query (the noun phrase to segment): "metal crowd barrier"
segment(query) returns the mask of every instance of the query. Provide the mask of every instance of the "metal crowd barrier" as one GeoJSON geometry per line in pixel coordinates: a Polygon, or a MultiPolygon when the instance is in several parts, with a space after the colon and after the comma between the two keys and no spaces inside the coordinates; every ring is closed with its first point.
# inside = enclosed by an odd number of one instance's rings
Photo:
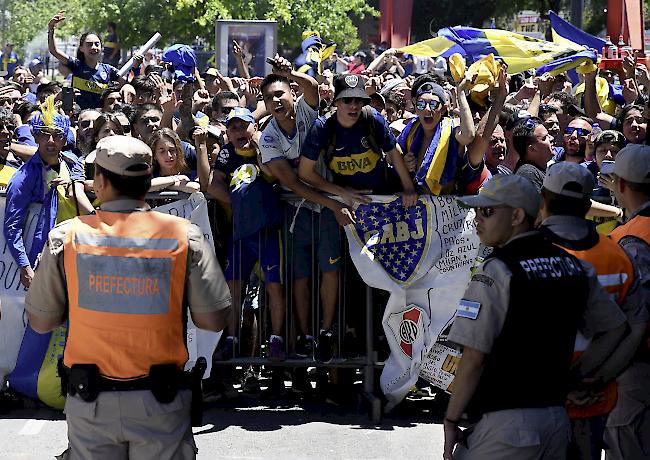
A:
{"type": "MultiPolygon", "coordinates": [[[[256,351],[245,356],[237,354],[231,359],[213,361],[213,375],[225,366],[232,368],[238,367],[261,366],[268,368],[316,368],[322,372],[328,369],[358,369],[362,372],[363,388],[361,394],[368,405],[370,416],[374,423],[380,420],[381,404],[375,384],[376,370],[382,366],[375,350],[375,321],[380,321],[383,308],[382,300],[375,295],[376,291],[366,285],[358,274],[350,258],[345,233],[340,226],[341,258],[334,332],[335,354],[331,362],[325,363],[317,361],[314,357],[302,358],[294,355],[293,346],[297,333],[297,321],[293,288],[293,271],[289,264],[293,234],[289,231],[299,197],[288,193],[281,196],[286,213],[281,229],[282,239],[283,289],[285,304],[285,313],[283,336],[288,359],[281,361],[272,361],[263,352],[271,332],[269,307],[260,265],[254,269],[259,280],[257,293],[256,330],[249,330],[257,337],[252,348],[256,351]],[[348,325],[356,329],[359,357],[343,358],[343,339],[348,325]]],[[[208,197],[209,218],[213,233],[217,255],[224,270],[226,251],[231,250],[227,246],[232,229],[228,216],[227,207],[208,197]]],[[[312,271],[309,283],[310,300],[309,305],[309,332],[317,343],[320,327],[321,314],[320,301],[320,276],[315,245],[318,236],[312,233],[311,258],[312,271]]],[[[184,199],[189,195],[178,192],[165,191],[148,195],[147,200],[153,207],[167,203],[171,200],[184,199]]],[[[242,317],[244,313],[244,304],[252,299],[246,297],[246,290],[242,289],[242,317]]],[[[243,288],[250,279],[250,274],[240,273],[243,288]]],[[[244,328],[240,327],[238,338],[241,347],[247,338],[241,335],[244,328]]],[[[312,219],[319,218],[320,214],[310,213],[312,219]]]]}
{"type": "MultiPolygon", "coordinates": [[[[284,342],[287,349],[287,359],[283,361],[272,361],[261,353],[269,337],[269,311],[262,281],[259,290],[263,305],[259,305],[257,321],[257,352],[255,356],[247,356],[235,355],[234,358],[222,361],[213,361],[213,368],[223,366],[256,366],[294,368],[346,369],[361,369],[363,376],[363,388],[362,395],[368,404],[370,417],[374,423],[379,422],[381,414],[381,401],[376,395],[375,378],[376,370],[384,364],[379,362],[374,342],[375,336],[374,330],[375,318],[381,319],[382,305],[374,303],[376,292],[362,281],[350,259],[345,233],[339,226],[342,263],[339,275],[337,308],[335,321],[336,343],[336,353],[332,361],[328,363],[319,362],[312,357],[299,358],[292,354],[292,344],[296,336],[296,319],[294,313],[295,306],[292,285],[293,280],[292,271],[287,263],[287,252],[291,246],[290,241],[292,237],[289,227],[293,216],[292,212],[288,212],[282,228],[283,268],[284,278],[283,282],[285,301],[284,342]],[[342,357],[343,338],[348,324],[356,325],[357,343],[363,344],[358,357],[347,359],[342,357]],[[356,281],[355,285],[363,284],[363,290],[351,285],[356,281]],[[358,307],[364,306],[363,314],[359,315],[358,307]]],[[[223,268],[227,241],[231,230],[227,218],[228,212],[218,201],[208,196],[208,215],[214,239],[217,256],[223,268]]],[[[320,295],[319,270],[313,243],[311,254],[313,270],[310,279],[310,332],[317,342],[320,328],[320,295]]],[[[146,201],[153,207],[190,197],[187,193],[172,191],[162,191],[146,195],[146,201]]],[[[293,194],[283,194],[282,201],[288,211],[296,210],[290,203],[300,199],[293,194]]],[[[6,196],[6,190],[0,190],[0,197],[6,196]]],[[[239,343],[243,344],[240,327],[239,343]]],[[[242,273],[242,280],[250,279],[242,273]]],[[[318,237],[312,234],[312,243],[318,237]]],[[[246,298],[242,294],[242,302],[246,298]]]]}

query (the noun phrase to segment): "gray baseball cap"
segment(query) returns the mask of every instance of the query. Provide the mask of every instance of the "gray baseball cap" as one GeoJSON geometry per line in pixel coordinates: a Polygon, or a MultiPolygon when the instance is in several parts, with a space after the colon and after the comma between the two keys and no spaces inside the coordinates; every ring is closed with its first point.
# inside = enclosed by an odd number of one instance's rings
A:
{"type": "Polygon", "coordinates": [[[650,183],[650,146],[642,144],[629,144],[619,151],[615,158],[614,171],[615,175],[632,183],[650,183]]]}
{"type": "Polygon", "coordinates": [[[541,202],[541,198],[534,185],[531,181],[522,176],[497,174],[484,185],[479,191],[478,195],[474,195],[459,197],[458,200],[467,206],[474,208],[504,205],[514,208],[523,208],[527,215],[534,217],[538,214],[541,202]]]}
{"type": "Polygon", "coordinates": [[[552,165],[547,169],[543,184],[544,188],[559,195],[581,199],[591,195],[595,184],[595,181],[591,172],[586,167],[573,163],[564,161],[552,165]]]}
{"type": "MultiPolygon", "coordinates": [[[[127,136],[109,136],[99,141],[96,150],[89,155],[89,158],[94,152],[94,163],[107,170],[122,176],[128,176],[132,177],[148,175],[152,173],[152,152],[148,145],[138,139],[127,136]]],[[[91,162],[87,158],[86,162],[91,162]]]]}

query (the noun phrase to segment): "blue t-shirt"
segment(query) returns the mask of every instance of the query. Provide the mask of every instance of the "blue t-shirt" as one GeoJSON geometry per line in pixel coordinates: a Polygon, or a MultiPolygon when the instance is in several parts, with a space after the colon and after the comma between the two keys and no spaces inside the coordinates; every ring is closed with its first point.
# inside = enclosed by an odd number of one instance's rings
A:
{"type": "Polygon", "coordinates": [[[24,100],[33,104],[37,104],[38,102],[35,94],[30,92],[30,93],[25,94],[23,97],[24,100]]]}
{"type": "Polygon", "coordinates": [[[96,69],[89,67],[86,63],[74,58],[70,58],[67,65],[73,75],[72,82],[73,87],[80,90],[80,94],[75,100],[81,109],[96,108],[100,107],[101,94],[108,88],[108,83],[119,79],[116,68],[110,65],[103,63],[99,63],[96,69]]]}
{"type": "Polygon", "coordinates": [[[232,144],[228,143],[220,151],[215,162],[215,169],[226,175],[226,182],[230,191],[231,205],[233,213],[233,239],[238,240],[254,233],[264,228],[270,228],[278,226],[281,220],[281,210],[279,196],[274,186],[266,180],[257,165],[257,157],[254,149],[249,152],[237,151],[232,144]]]}
{"type": "Polygon", "coordinates": [[[191,144],[185,141],[181,141],[182,146],[184,151],[184,155],[186,163],[191,170],[195,171],[198,169],[197,160],[197,156],[195,147],[191,144]]]}
{"type": "MultiPolygon", "coordinates": [[[[352,128],[344,128],[337,122],[335,113],[331,118],[320,116],[313,124],[304,141],[301,151],[301,155],[313,161],[318,161],[322,151],[326,151],[330,143],[330,129],[335,130],[336,134],[336,146],[331,159],[326,159],[327,166],[332,173],[333,181],[337,185],[350,187],[359,190],[371,190],[376,193],[392,193],[402,190],[395,169],[389,167],[382,153],[373,151],[367,141],[368,128],[361,118],[352,128]]],[[[391,151],[396,146],[396,140],[383,116],[372,108],[375,140],[383,152],[391,151]]]]}

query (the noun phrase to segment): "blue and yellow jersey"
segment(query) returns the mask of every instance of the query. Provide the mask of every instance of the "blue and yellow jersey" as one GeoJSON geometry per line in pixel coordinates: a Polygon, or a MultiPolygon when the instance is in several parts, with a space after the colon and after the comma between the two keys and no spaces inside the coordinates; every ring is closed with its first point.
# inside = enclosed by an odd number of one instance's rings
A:
{"type": "MultiPolygon", "coordinates": [[[[361,119],[351,128],[344,128],[334,119],[328,122],[326,117],[319,117],[314,123],[305,140],[301,151],[301,155],[314,161],[318,160],[322,152],[327,151],[332,134],[329,129],[335,130],[336,142],[335,148],[331,158],[326,159],[327,167],[331,170],[334,183],[360,190],[385,191],[388,182],[395,183],[396,174],[393,169],[389,168],[381,152],[376,152],[372,150],[367,139],[369,134],[367,126],[361,119]]],[[[386,120],[373,109],[374,136],[377,143],[383,152],[388,152],[395,148],[396,140],[390,129],[386,120]]]]}
{"type": "Polygon", "coordinates": [[[104,48],[104,56],[109,58],[115,48],[119,46],[119,39],[116,33],[109,33],[106,40],[103,44],[104,48]]]}
{"type": "Polygon", "coordinates": [[[100,107],[101,94],[107,89],[110,82],[118,80],[117,69],[111,65],[99,63],[96,69],[89,67],[86,63],[74,58],[70,58],[67,65],[73,74],[72,83],[73,87],[80,90],[80,95],[74,99],[79,105],[82,110],[90,108],[95,108],[100,107]]]}

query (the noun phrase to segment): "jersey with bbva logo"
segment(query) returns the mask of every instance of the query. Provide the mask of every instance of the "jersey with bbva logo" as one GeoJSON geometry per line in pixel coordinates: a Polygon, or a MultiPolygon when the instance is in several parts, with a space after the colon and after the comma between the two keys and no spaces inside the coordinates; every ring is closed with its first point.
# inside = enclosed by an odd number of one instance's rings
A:
{"type": "MultiPolygon", "coordinates": [[[[378,193],[386,188],[387,183],[394,183],[396,175],[393,169],[388,167],[382,153],[373,151],[368,142],[367,137],[369,133],[366,125],[359,121],[351,128],[343,128],[335,119],[332,125],[336,132],[336,145],[331,157],[326,160],[328,168],[332,171],[333,181],[336,185],[346,186],[360,190],[372,190],[378,193]]],[[[330,133],[326,125],[327,117],[319,117],[314,123],[303,145],[301,154],[311,160],[317,161],[323,150],[327,150],[330,142],[330,133]]],[[[373,109],[374,136],[379,147],[386,153],[395,147],[396,140],[384,118],[373,109]]]]}
{"type": "Polygon", "coordinates": [[[74,58],[70,58],[67,65],[73,74],[72,83],[73,87],[79,89],[80,95],[74,98],[82,110],[89,108],[95,108],[100,107],[101,93],[108,88],[109,82],[118,80],[117,69],[111,65],[99,63],[96,69],[89,67],[86,63],[74,58]]]}

